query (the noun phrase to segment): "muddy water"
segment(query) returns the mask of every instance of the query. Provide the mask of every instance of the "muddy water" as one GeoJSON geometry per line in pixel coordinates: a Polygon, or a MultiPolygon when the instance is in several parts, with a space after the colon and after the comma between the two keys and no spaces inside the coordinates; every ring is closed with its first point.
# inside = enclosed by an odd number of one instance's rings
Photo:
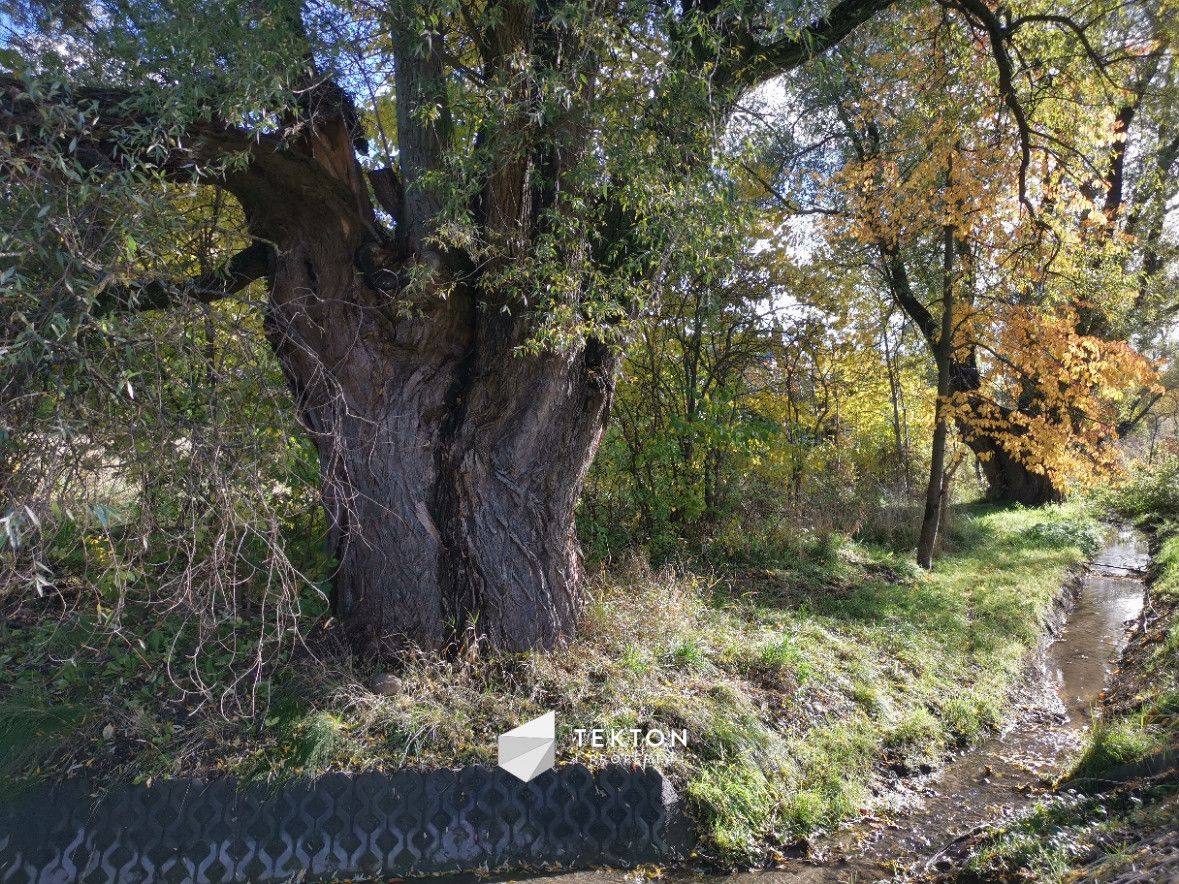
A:
{"type": "MultiPolygon", "coordinates": [[[[1109,541],[1082,579],[1079,596],[1059,635],[1035,661],[1035,670],[1023,695],[1015,699],[1007,728],[987,741],[952,758],[941,770],[922,778],[901,780],[889,784],[868,815],[813,843],[807,855],[765,871],[723,876],[727,884],[776,884],[780,882],[858,882],[892,880],[906,872],[919,872],[948,866],[955,843],[978,828],[997,821],[1034,801],[1077,749],[1090,722],[1092,708],[1102,692],[1127,635],[1127,624],[1141,612],[1144,590],[1141,572],[1148,560],[1144,543],[1127,530],[1109,541]]],[[[623,872],[588,872],[559,876],[560,884],[605,884],[626,880],[623,872]]],[[[678,884],[719,884],[722,876],[679,871],[670,876],[678,884]]]]}
{"type": "Polygon", "coordinates": [[[1104,688],[1112,667],[1112,662],[1120,651],[1126,636],[1125,623],[1136,618],[1142,611],[1144,590],[1142,575],[1148,560],[1145,542],[1124,530],[1095,557],[1084,580],[1081,594],[1069,617],[1062,638],[1050,646],[1047,653],[1049,675],[1071,721],[1085,723],[1094,699],[1104,688]]]}

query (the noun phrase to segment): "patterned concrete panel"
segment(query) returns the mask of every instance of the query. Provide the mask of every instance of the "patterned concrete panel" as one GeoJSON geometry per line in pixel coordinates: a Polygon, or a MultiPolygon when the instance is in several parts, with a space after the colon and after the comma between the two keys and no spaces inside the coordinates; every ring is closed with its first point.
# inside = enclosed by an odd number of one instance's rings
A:
{"type": "Polygon", "coordinates": [[[691,845],[691,835],[675,791],[657,770],[611,766],[594,773],[579,764],[547,771],[526,785],[500,769],[476,766],[455,770],[326,775],[317,779],[270,786],[255,784],[239,788],[232,779],[168,781],[147,786],[118,786],[95,797],[94,784],[82,781],[34,787],[0,800],[0,884],[25,884],[195,882],[206,884],[410,876],[483,869],[512,870],[542,867],[623,866],[680,859],[691,845]]]}

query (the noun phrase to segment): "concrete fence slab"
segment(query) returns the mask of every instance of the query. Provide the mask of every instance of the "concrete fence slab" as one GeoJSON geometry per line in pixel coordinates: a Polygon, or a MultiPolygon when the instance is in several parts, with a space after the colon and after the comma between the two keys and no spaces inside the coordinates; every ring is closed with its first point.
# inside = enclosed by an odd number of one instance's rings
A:
{"type": "Polygon", "coordinates": [[[373,877],[404,877],[463,871],[634,865],[682,859],[692,843],[689,827],[674,789],[657,770],[612,766],[593,772],[580,764],[552,769],[526,784],[500,769],[476,765],[458,770],[339,774],[275,785],[255,784],[240,787],[233,779],[163,781],[150,786],[120,785],[95,796],[94,783],[82,781],[32,787],[0,800],[0,883],[5,884],[200,882],[324,881],[373,877]]]}

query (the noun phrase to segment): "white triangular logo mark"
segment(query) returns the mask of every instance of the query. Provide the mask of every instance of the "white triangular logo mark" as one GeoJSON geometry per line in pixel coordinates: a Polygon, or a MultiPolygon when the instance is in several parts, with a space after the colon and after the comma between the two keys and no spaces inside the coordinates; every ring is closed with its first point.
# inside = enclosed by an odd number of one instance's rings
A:
{"type": "Polygon", "coordinates": [[[555,765],[555,712],[549,712],[499,736],[498,741],[498,765],[526,783],[555,765]]]}

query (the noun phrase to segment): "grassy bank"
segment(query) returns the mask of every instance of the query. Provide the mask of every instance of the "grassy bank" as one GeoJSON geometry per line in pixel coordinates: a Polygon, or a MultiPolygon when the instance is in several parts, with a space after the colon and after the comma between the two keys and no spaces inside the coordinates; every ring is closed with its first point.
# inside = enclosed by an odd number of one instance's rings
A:
{"type": "Polygon", "coordinates": [[[846,540],[759,535],[727,553],[726,565],[651,571],[638,563],[598,577],[579,638],[562,652],[466,661],[410,660],[399,669],[388,696],[367,689],[373,671],[332,650],[331,622],[319,623],[304,645],[271,664],[256,687],[257,707],[220,715],[216,687],[203,698],[181,691],[167,673],[184,640],[183,624],[125,610],[117,633],[80,608],[50,624],[43,618],[11,619],[1,636],[0,731],[8,775],[61,775],[91,769],[140,779],[211,772],[268,778],[315,774],[324,770],[495,762],[495,735],[552,708],[558,712],[558,760],[601,763],[606,757],[574,744],[575,727],[687,729],[690,744],[666,758],[664,767],[682,783],[712,855],[736,862],[752,860],[857,811],[884,768],[916,768],[995,725],[1068,569],[1080,562],[1096,531],[1077,507],[1008,511],[973,505],[955,509],[945,550],[933,575],[915,571],[906,554],[846,540]]]}
{"type": "Polygon", "coordinates": [[[1179,748],[1179,461],[1139,476],[1108,499],[1109,506],[1121,517],[1133,519],[1152,536],[1153,555],[1144,625],[1133,637],[1082,755],[1055,795],[1012,823],[987,834],[961,878],[965,880],[1030,880],[1054,882],[1072,879],[1082,867],[1101,880],[1133,862],[1142,872],[1144,880],[1170,880],[1179,867],[1163,868],[1169,858],[1154,842],[1179,829],[1179,771],[1167,759],[1166,750],[1179,748]]]}

